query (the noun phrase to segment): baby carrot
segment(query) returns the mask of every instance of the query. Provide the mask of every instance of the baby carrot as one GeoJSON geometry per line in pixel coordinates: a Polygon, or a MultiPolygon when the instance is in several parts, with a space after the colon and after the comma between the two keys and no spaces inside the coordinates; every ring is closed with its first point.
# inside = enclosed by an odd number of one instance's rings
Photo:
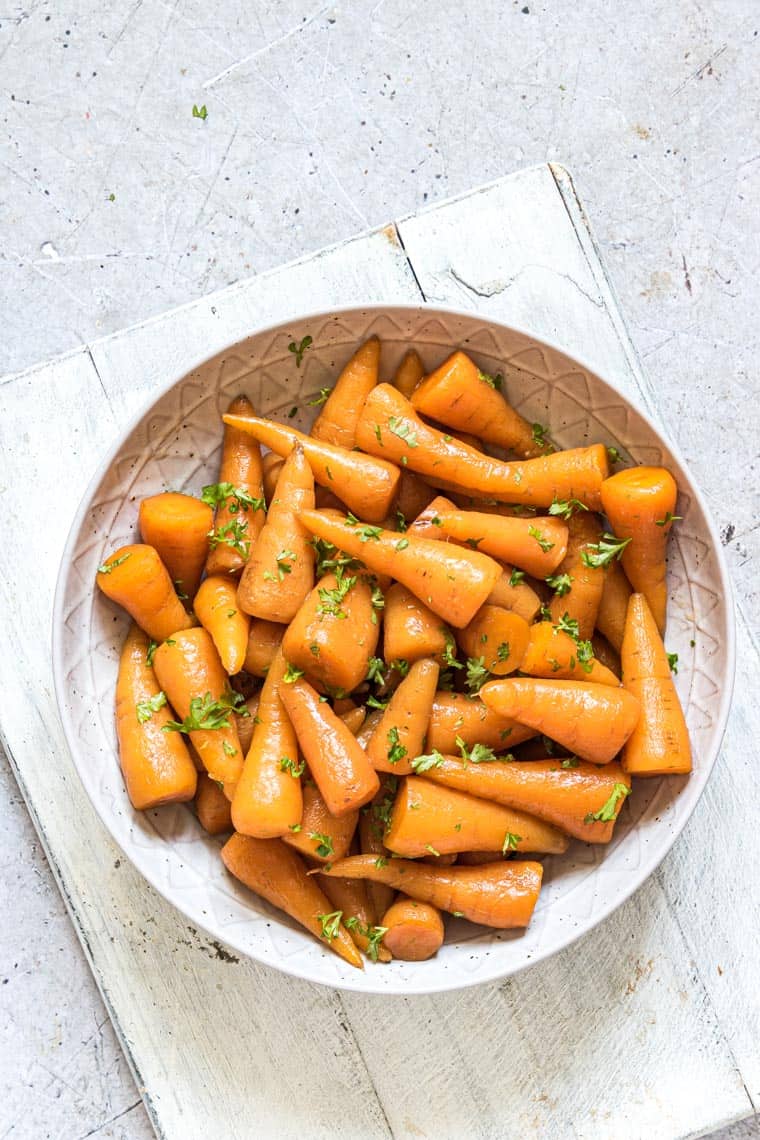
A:
{"type": "Polygon", "coordinates": [[[192,496],[175,492],[164,492],[141,500],[139,511],[139,529],[143,542],[157,551],[178,591],[191,600],[198,587],[209,550],[209,533],[213,524],[213,511],[207,504],[192,496]]]}
{"type": "MultiPolygon", "coordinates": [[[[218,483],[204,489],[204,501],[212,501],[216,507],[213,529],[215,538],[222,538],[213,544],[206,561],[206,574],[238,574],[242,569],[246,559],[244,552],[254,545],[265,520],[262,459],[259,444],[248,435],[231,426],[225,426],[218,483]]],[[[228,413],[232,415],[254,415],[254,407],[245,395],[239,395],[229,404],[228,413]]]]}
{"type": "Polygon", "coordinates": [[[542,621],[530,626],[528,645],[519,667],[522,673],[535,677],[594,682],[615,687],[619,686],[619,678],[596,659],[590,642],[577,640],[559,626],[547,621],[542,621]]]}
{"type": "Polygon", "coordinates": [[[287,627],[283,624],[269,621],[264,619],[252,618],[250,623],[244,663],[243,667],[247,673],[264,678],[281,645],[287,627]]]}
{"type": "Polygon", "coordinates": [[[207,577],[202,583],[195,595],[193,608],[202,625],[212,637],[226,672],[231,675],[238,673],[244,666],[248,641],[250,618],[238,608],[236,583],[227,576],[219,574],[207,577]]]}
{"type": "Polygon", "coordinates": [[[168,573],[155,548],[142,544],[134,544],[118,549],[98,568],[96,582],[103,593],[124,608],[141,628],[155,641],[162,641],[177,631],[187,629],[195,624],[195,619],[188,614],[178,597],[168,573]]]}
{"type": "Polygon", "coordinates": [[[411,773],[410,760],[421,753],[439,676],[439,664],[430,658],[424,658],[414,662],[394,692],[366,748],[368,759],[376,770],[400,774],[411,773]]]}
{"type": "Polygon", "coordinates": [[[278,479],[274,497],[270,504],[266,522],[244,568],[238,587],[238,604],[245,613],[271,621],[286,623],[292,619],[314,584],[314,549],[307,532],[298,519],[300,510],[313,508],[315,503],[313,475],[302,449],[296,446],[286,460],[278,479]]]}
{"type": "Polygon", "coordinates": [[[462,628],[468,623],[486,599],[500,573],[498,563],[476,551],[452,548],[445,544],[358,523],[352,516],[345,518],[334,512],[301,511],[299,518],[310,531],[353,557],[358,558],[376,573],[387,574],[401,582],[432,610],[451,624],[462,628]]]}
{"type": "Polygon", "coordinates": [[[403,523],[416,518],[425,510],[430,502],[435,498],[436,492],[424,479],[412,472],[403,469],[401,474],[394,506],[395,519],[403,523]]]}
{"type": "Polygon", "coordinates": [[[403,585],[396,583],[385,592],[385,605],[383,613],[383,656],[388,665],[400,660],[412,663],[424,657],[438,657],[443,654],[451,638],[440,618],[421,602],[403,585]]]}
{"type": "Polygon", "coordinates": [[[281,685],[280,694],[308,765],[328,809],[332,815],[342,816],[355,811],[373,797],[379,788],[379,780],[366,755],[350,731],[329,706],[305,680],[299,679],[292,683],[281,685]]]}
{"type": "Polygon", "coordinates": [[[442,536],[461,541],[478,550],[519,567],[535,577],[545,577],[553,572],[565,557],[568,541],[568,525],[561,520],[552,516],[529,518],[507,517],[475,511],[450,510],[439,513],[442,524],[442,536]]]}
{"type": "Polygon", "coordinates": [[[380,357],[380,341],[376,336],[372,336],[360,346],[344,367],[333,389],[312,426],[311,434],[314,439],[351,450],[356,444],[355,431],[360,412],[369,393],[377,383],[380,357]]]}
{"type": "Polygon", "coordinates": [[[625,572],[635,591],[644,594],[661,635],[665,631],[667,596],[665,555],[668,535],[675,517],[677,486],[671,474],[665,468],[640,466],[620,471],[604,481],[601,492],[603,507],[618,540],[630,540],[623,551],[622,562],[625,572]]]}
{"type": "Polygon", "coordinates": [[[602,634],[596,632],[591,639],[595,659],[609,670],[620,680],[622,674],[619,654],[602,634]]]}
{"type": "Polygon", "coordinates": [[[496,750],[507,750],[536,735],[536,731],[509,717],[502,716],[484,704],[481,700],[456,693],[439,691],[435,694],[426,740],[426,747],[429,752],[438,751],[444,753],[456,752],[459,738],[467,748],[479,743],[496,750]]]}
{"type": "MultiPolygon", "coordinates": [[[[384,834],[397,787],[397,780],[395,776],[381,774],[381,788],[371,802],[360,810],[358,830],[359,848],[361,853],[382,859],[387,857],[389,853],[384,843],[384,834]]],[[[369,897],[374,913],[379,916],[391,905],[395,892],[389,887],[381,883],[367,882],[367,888],[369,897]]],[[[369,723],[374,714],[367,718],[369,723]]],[[[363,733],[359,737],[361,743],[363,733]]]]}
{"type": "Polygon", "coordinates": [[[407,534],[417,537],[443,541],[445,537],[441,534],[442,524],[440,515],[443,511],[456,509],[455,504],[449,499],[441,495],[436,495],[424,509],[414,519],[408,527],[407,534]]]}
{"type": "Polygon", "coordinates": [[[638,720],[640,708],[638,700],[623,688],[585,682],[549,680],[524,677],[487,682],[480,691],[480,697],[486,705],[505,716],[512,716],[565,747],[578,756],[598,764],[608,763],[620,750],[633,731],[638,720]]]}
{"type": "Polygon", "coordinates": [[[150,646],[148,636],[132,624],[121,651],[116,689],[116,722],[120,762],[128,795],[133,806],[138,810],[145,810],[170,802],[182,802],[192,799],[196,788],[196,770],[185,743],[178,734],[162,730],[173,718],[148,659],[150,646]]]}
{"type": "Polygon", "coordinates": [[[247,755],[252,739],[258,713],[259,694],[257,693],[246,700],[240,710],[233,714],[233,721],[237,729],[241,747],[241,753],[243,757],[247,755]]]}
{"type": "Polygon", "coordinates": [[[286,913],[352,966],[363,968],[361,956],[342,923],[340,912],[332,912],[330,902],[313,876],[308,874],[306,866],[299,855],[277,839],[265,839],[233,834],[222,849],[221,856],[227,870],[252,891],[286,913]]]}
{"type": "Polygon", "coordinates": [[[425,854],[444,855],[462,851],[488,851],[506,854],[511,851],[555,854],[564,852],[569,844],[567,838],[553,826],[520,810],[487,801],[466,793],[436,784],[419,776],[410,776],[402,781],[394,803],[384,843],[394,854],[414,858],[425,854]]]}
{"type": "Polygon", "coordinates": [[[579,638],[586,640],[590,638],[594,630],[605,579],[604,567],[589,565],[588,555],[599,542],[602,530],[598,516],[592,512],[580,510],[570,516],[567,522],[569,537],[567,551],[549,583],[556,589],[550,604],[551,620],[558,623],[565,613],[578,623],[579,638]]]}
{"type": "Polygon", "coordinates": [[[424,375],[424,368],[421,360],[415,349],[411,348],[406,352],[399,365],[393,378],[393,384],[405,397],[410,398],[413,392],[421,381],[424,375]]]}
{"type": "Polygon", "coordinates": [[[495,676],[504,676],[521,668],[522,659],[528,645],[531,629],[526,620],[517,614],[494,605],[484,604],[466,628],[457,632],[457,641],[467,658],[483,658],[484,667],[495,676]]]}
{"type": "Polygon", "coordinates": [[[299,442],[302,446],[317,483],[333,491],[350,509],[371,522],[379,522],[387,517],[396,492],[400,474],[399,469],[391,462],[315,440],[291,427],[255,417],[224,416],[224,422],[241,429],[278,454],[286,457],[299,442]]]}
{"type": "Polygon", "coordinates": [[[541,599],[534,589],[523,580],[522,572],[515,572],[513,567],[506,566],[494,586],[487,600],[488,603],[509,610],[529,622],[533,621],[541,606],[541,599]]]}
{"type": "Polygon", "coordinates": [[[371,885],[363,881],[325,877],[320,880],[321,887],[334,909],[342,912],[344,924],[356,946],[362,950],[374,961],[390,962],[392,956],[384,944],[385,929],[377,924],[376,915],[370,901],[368,887],[371,885]]]}
{"type": "Polygon", "coordinates": [[[306,780],[303,785],[303,812],[301,821],[282,836],[282,840],[308,858],[322,863],[345,857],[349,852],[358,820],[358,810],[338,817],[331,814],[319,790],[311,780],[306,780]]]}
{"type": "Polygon", "coordinates": [[[632,591],[625,573],[619,562],[615,559],[606,566],[604,583],[595,625],[619,654],[622,645],[628,604],[632,591]]]}
{"type": "MultiPolygon", "coordinates": [[[[402,895],[388,908],[381,921],[381,927],[385,929],[383,943],[395,958],[404,961],[426,961],[435,955],[443,943],[445,932],[440,910],[428,903],[420,902],[402,895]]],[[[325,879],[326,885],[333,880],[325,879]]]]}
{"type": "MultiPolygon", "coordinates": [[[[285,460],[273,451],[268,451],[262,456],[263,485],[266,502],[270,503],[274,497],[277,480],[284,464],[285,460]]],[[[258,446],[257,442],[254,446],[258,446]]]]}
{"type": "Polygon", "coordinates": [[[630,775],[651,776],[689,773],[692,767],[690,743],[684,716],[672,678],[667,654],[647,600],[643,594],[634,593],[630,599],[621,655],[624,687],[640,701],[641,717],[623,749],[623,766],[630,775]]]}
{"type": "Polygon", "coordinates": [[[360,878],[383,883],[403,891],[411,897],[480,924],[501,929],[524,927],[529,923],[540,891],[543,869],[540,863],[528,861],[502,861],[477,867],[447,867],[426,865],[403,859],[392,858],[380,867],[370,854],[349,857],[333,864],[330,869],[322,868],[320,874],[349,878],[360,878]]]}
{"type": "Polygon", "coordinates": [[[195,799],[195,808],[197,817],[204,830],[211,835],[217,835],[232,831],[231,809],[229,799],[225,796],[224,791],[204,772],[198,776],[198,784],[195,799]]]}

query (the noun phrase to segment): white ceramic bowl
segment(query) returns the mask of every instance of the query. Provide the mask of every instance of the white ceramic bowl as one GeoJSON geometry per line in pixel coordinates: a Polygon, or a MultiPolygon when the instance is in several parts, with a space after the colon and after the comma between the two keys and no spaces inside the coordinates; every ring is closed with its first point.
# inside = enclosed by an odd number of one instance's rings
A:
{"type": "Polygon", "coordinates": [[[309,316],[254,334],[173,381],[119,437],[90,484],[75,518],[60,569],[54,616],[55,683],[61,716],[78,772],[96,809],[118,844],[152,885],[195,924],[241,953],[291,974],[334,987],[381,993],[426,993],[463,987],[509,975],[558,951],[599,923],[645,881],[669,850],[694,809],[716,757],[727,717],[734,674],[733,606],[720,543],[703,501],[681,460],[649,420],[609,384],[555,348],[528,334],[473,315],[426,307],[359,308],[309,316]],[[260,413],[305,427],[314,413],[305,402],[333,379],[360,341],[375,332],[383,341],[382,373],[389,377],[411,341],[430,368],[457,346],[464,346],[485,371],[506,373],[509,399],[528,419],[550,424],[553,437],[564,447],[599,441],[616,445],[634,461],[668,466],[679,483],[678,513],[684,517],[674,529],[670,548],[668,649],[679,654],[678,690],[684,705],[694,751],[692,777],[637,782],[608,848],[573,843],[566,856],[546,859],[544,885],[530,928],[524,933],[498,933],[449,919],[446,944],[431,962],[371,965],[356,971],[232,879],[221,866],[219,842],[206,836],[187,807],[172,806],[145,813],[134,812],[125,793],[117,759],[113,706],[119,649],[127,626],[126,617],[95,588],[95,569],[111,549],[134,540],[140,498],[167,488],[197,493],[205,483],[215,482],[221,436],[220,414],[238,391],[247,393],[260,413]],[[308,334],[314,338],[299,369],[287,344],[308,334]]]}

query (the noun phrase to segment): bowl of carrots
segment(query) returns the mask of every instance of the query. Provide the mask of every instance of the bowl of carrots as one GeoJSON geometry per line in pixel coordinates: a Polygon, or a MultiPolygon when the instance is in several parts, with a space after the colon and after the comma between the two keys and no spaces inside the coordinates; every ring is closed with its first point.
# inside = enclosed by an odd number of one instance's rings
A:
{"type": "Polygon", "coordinates": [[[317,314],[256,333],[170,383],[120,437],[103,460],[76,514],[61,566],[54,618],[54,664],[59,708],[78,772],[102,820],[144,877],[193,922],[237,951],[294,975],[340,988],[407,995],[456,988],[507,976],[562,949],[611,913],[660,864],[692,812],[718,752],[731,696],[734,649],[731,598],[720,542],[686,466],[648,417],[590,369],[528,333],[471,315],[426,307],[390,306],[317,314]]]}

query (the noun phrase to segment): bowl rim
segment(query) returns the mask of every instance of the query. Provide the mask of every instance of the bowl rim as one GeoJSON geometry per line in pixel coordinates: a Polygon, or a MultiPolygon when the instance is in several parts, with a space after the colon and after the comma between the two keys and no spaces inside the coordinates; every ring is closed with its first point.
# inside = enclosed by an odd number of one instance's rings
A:
{"type": "MultiPolygon", "coordinates": [[[[623,394],[615,383],[557,341],[535,333],[526,327],[469,310],[437,303],[392,301],[354,304],[314,310],[269,324],[254,325],[246,335],[207,355],[199,357],[179,374],[157,386],[120,428],[88,481],[71,522],[58,567],[51,620],[53,681],[59,719],[77,775],[92,805],[111,838],[133,867],[167,903],[204,931],[256,963],[312,983],[335,989],[391,997],[417,996],[466,989],[515,976],[564,951],[605,922],[650,878],[673,848],[696,809],[714,769],[726,731],[734,689],[736,665],[736,625],[734,593],[718,530],[700,486],[689,476],[689,490],[701,508],[715,555],[719,586],[726,603],[726,668],[715,722],[718,730],[713,748],[687,812],[664,834],[664,843],[643,860],[612,900],[601,905],[590,922],[562,935],[556,943],[537,951],[528,959],[507,970],[496,964],[473,977],[469,974],[428,985],[418,980],[404,979],[403,988],[395,992],[372,982],[373,971],[352,971],[351,975],[330,981],[314,976],[314,971],[258,955],[215,929],[179,898],[168,898],[157,876],[137,865],[96,804],[83,774],[84,759],[66,709],[63,652],[63,609],[71,558],[94,493],[128,437],[163,397],[209,361],[235,351],[256,335],[281,333],[292,326],[357,312],[379,316],[391,309],[440,314],[509,330],[563,356],[608,386],[624,403],[632,407],[688,475],[688,466],[679,448],[664,432],[647,407],[623,394]]],[[[690,786],[696,782],[692,772],[690,786]]]]}

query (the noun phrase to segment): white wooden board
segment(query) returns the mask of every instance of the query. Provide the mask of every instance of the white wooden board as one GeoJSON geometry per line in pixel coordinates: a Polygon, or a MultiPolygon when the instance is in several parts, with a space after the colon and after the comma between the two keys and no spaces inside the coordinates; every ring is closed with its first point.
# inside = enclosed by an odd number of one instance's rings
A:
{"type": "Polygon", "coordinates": [[[0,479],[6,540],[0,547],[0,600],[7,615],[0,645],[0,713],[4,738],[21,786],[159,1135],[169,1139],[269,1137],[499,1137],[507,1135],[676,1138],[695,1136],[750,1113],[760,1097],[756,867],[760,853],[747,744],[758,727],[751,686],[758,673],[758,657],[741,619],[737,689],[726,746],[693,822],[657,875],[604,925],[560,956],[506,983],[451,995],[394,1001],[326,991],[229,956],[194,930],[122,860],[84,797],[64,745],[52,697],[48,629],[57,562],[73,510],[100,453],[154,387],[252,329],[312,308],[366,301],[429,300],[478,310],[556,338],[638,401],[654,407],[568,178],[563,171],[540,166],[427,212],[198,302],[0,384],[0,479]],[[33,528],[26,523],[30,488],[38,488],[33,528]],[[35,605],[28,604],[30,575],[35,581],[35,605]]]}

